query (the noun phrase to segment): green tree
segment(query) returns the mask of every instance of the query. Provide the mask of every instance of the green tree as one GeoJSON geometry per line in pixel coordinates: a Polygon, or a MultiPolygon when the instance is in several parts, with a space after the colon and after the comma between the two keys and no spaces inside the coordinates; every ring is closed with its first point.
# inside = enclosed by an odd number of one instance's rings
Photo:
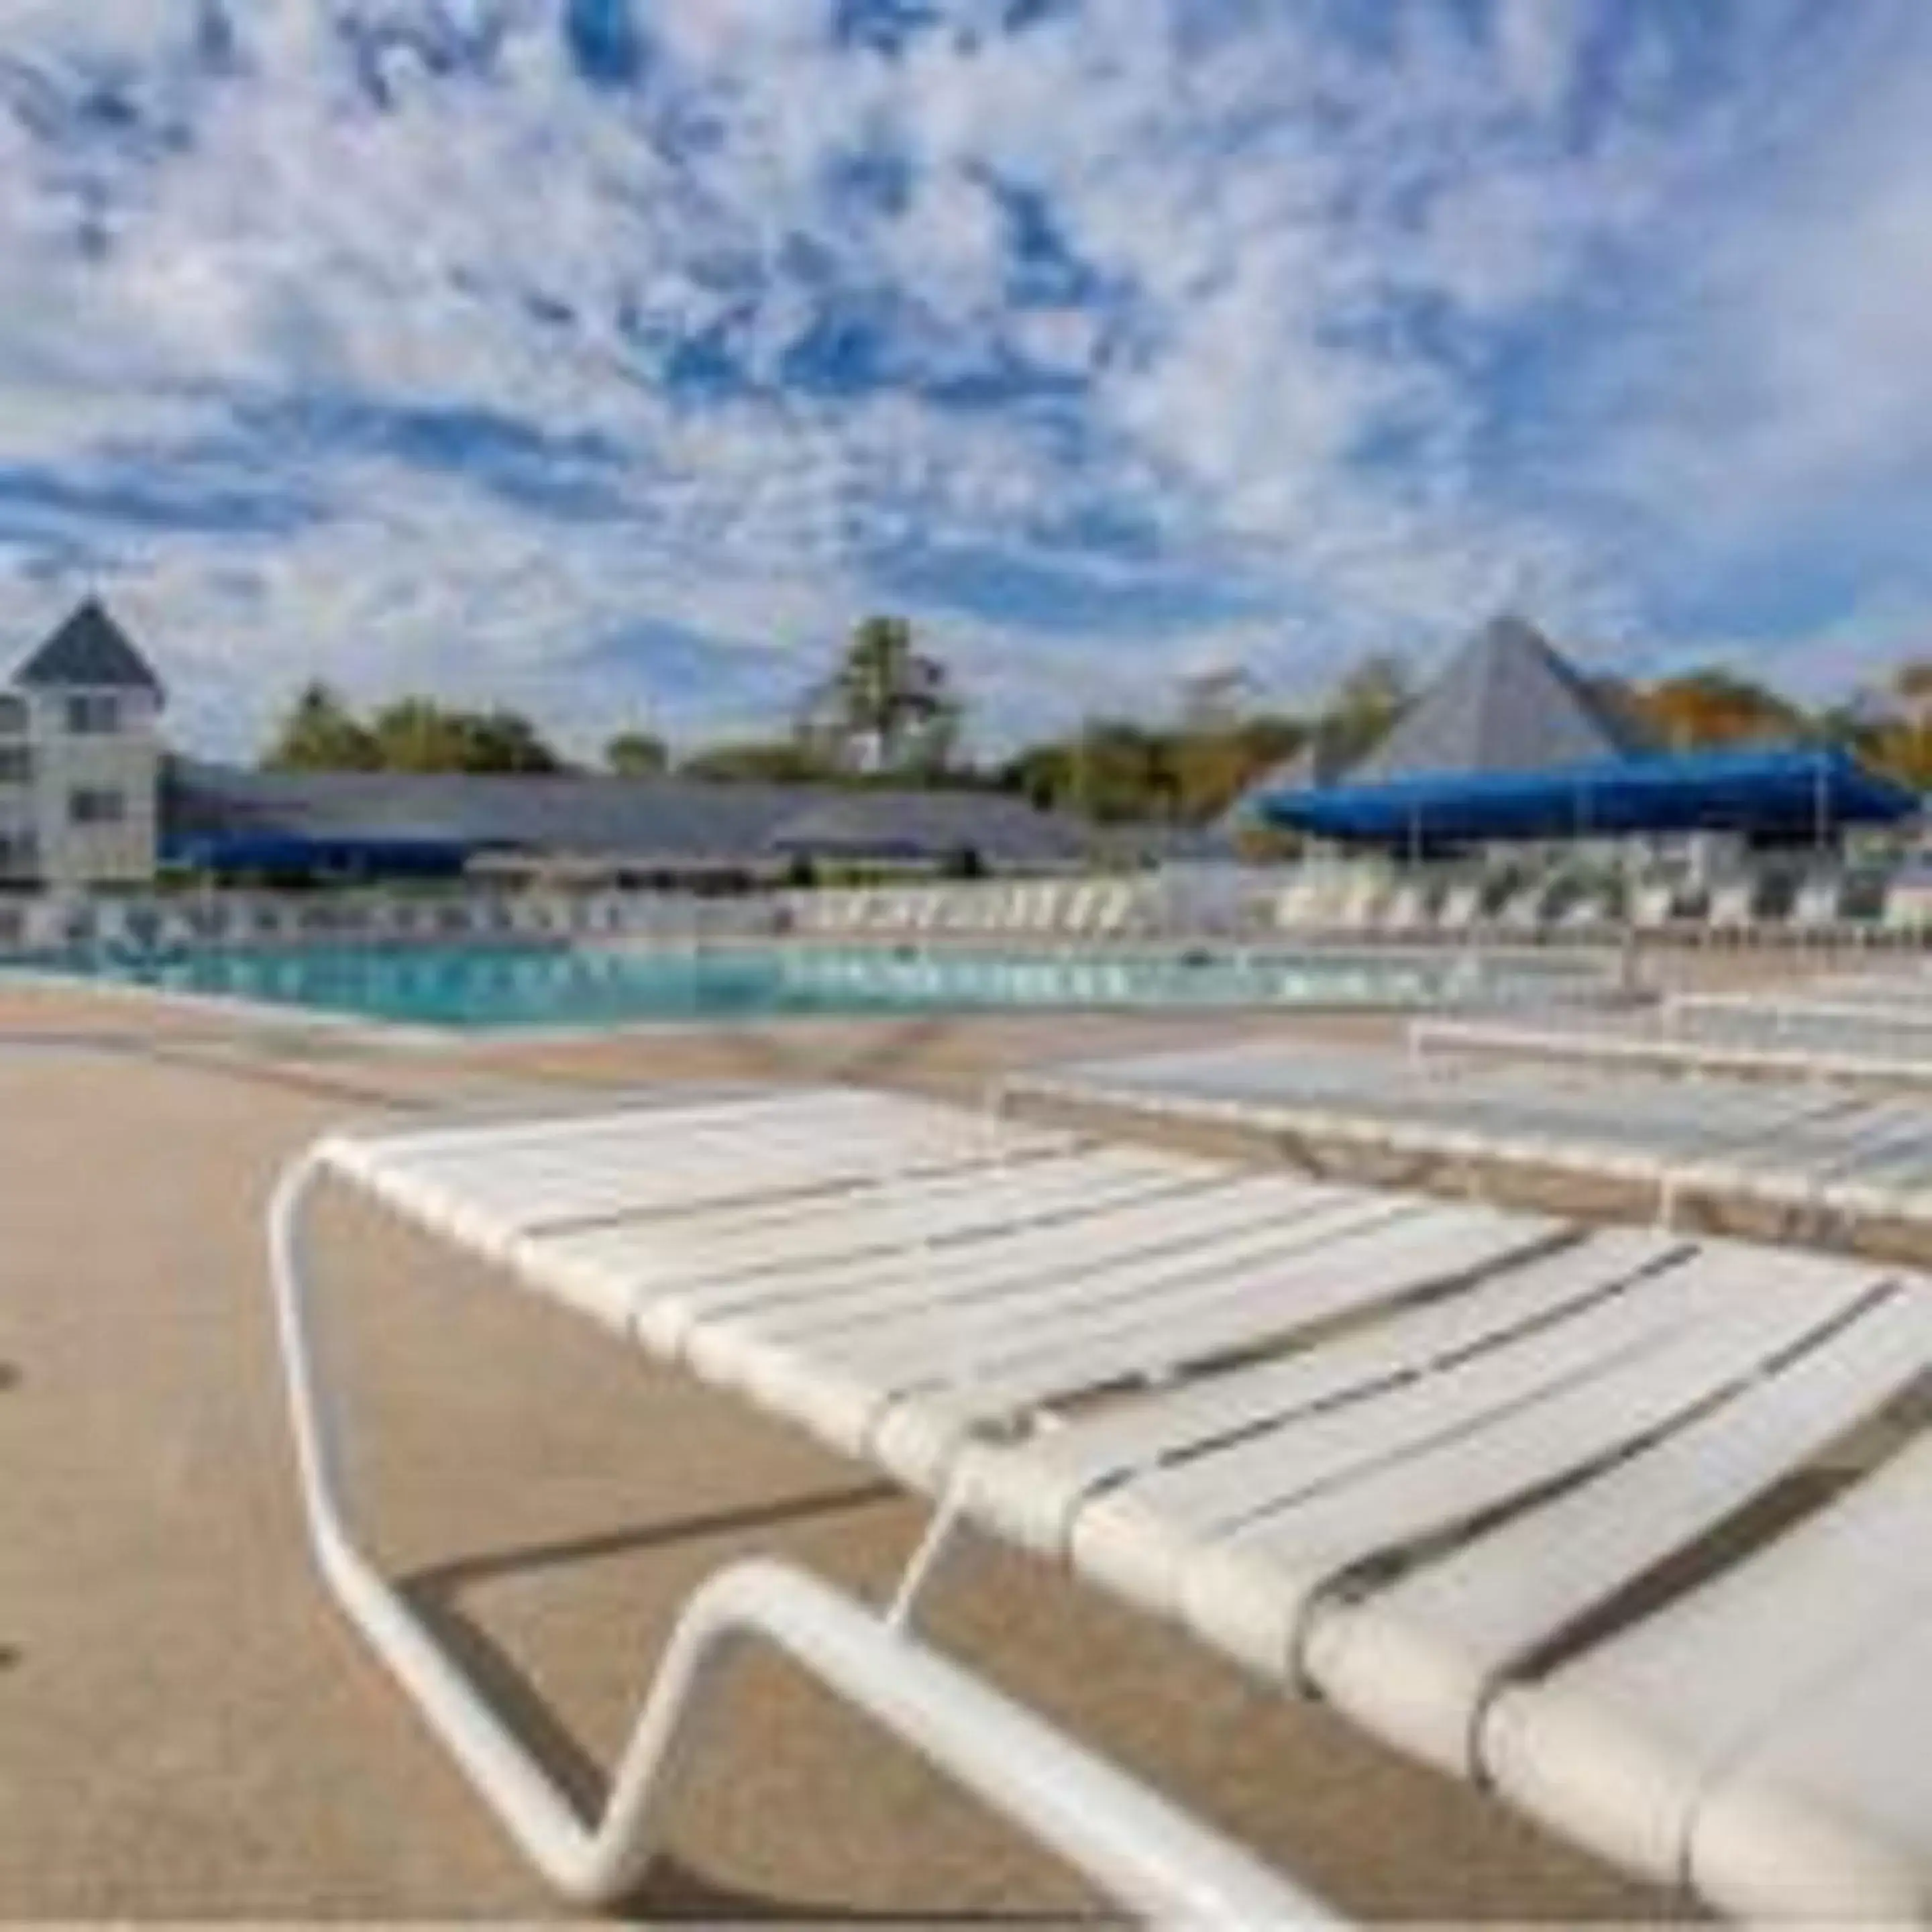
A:
{"type": "Polygon", "coordinates": [[[493,710],[483,713],[458,713],[468,744],[466,770],[490,772],[542,775],[561,772],[568,767],[530,720],[518,713],[503,710],[493,710]]]}
{"type": "Polygon", "coordinates": [[[930,776],[946,770],[956,748],[963,710],[942,662],[916,649],[910,624],[902,617],[873,615],[860,622],[830,678],[808,695],[801,720],[800,740],[821,748],[833,762],[861,772],[930,776]]]}
{"type": "Polygon", "coordinates": [[[1406,659],[1394,653],[1375,653],[1364,658],[1344,674],[1316,724],[1324,759],[1341,770],[1366,756],[1390,731],[1413,703],[1416,694],[1414,678],[1406,659]]]}
{"type": "Polygon", "coordinates": [[[1052,774],[1054,794],[1048,802],[1102,823],[1172,818],[1177,816],[1181,800],[1174,734],[1146,728],[1126,719],[1100,718],[1090,721],[1072,742],[1052,749],[1045,768],[1052,774]]]}
{"type": "Polygon", "coordinates": [[[824,753],[811,744],[794,739],[730,742],[703,748],[684,760],[679,767],[680,776],[721,783],[800,784],[822,782],[839,775],[827,762],[824,753]]]}
{"type": "Polygon", "coordinates": [[[560,771],[563,764],[527,718],[502,709],[481,712],[446,707],[428,698],[416,696],[400,699],[376,714],[371,728],[382,770],[418,772],[454,772],[486,774],[541,774],[560,771]]]}
{"type": "Polygon", "coordinates": [[[365,770],[377,768],[382,756],[374,736],[328,684],[316,680],[304,686],[278,728],[262,761],[267,769],[287,771],[365,770]]]}
{"type": "Polygon", "coordinates": [[[604,746],[604,759],[606,769],[615,776],[632,778],[656,777],[665,772],[670,764],[668,748],[662,739],[649,732],[633,728],[614,734],[604,746]]]}

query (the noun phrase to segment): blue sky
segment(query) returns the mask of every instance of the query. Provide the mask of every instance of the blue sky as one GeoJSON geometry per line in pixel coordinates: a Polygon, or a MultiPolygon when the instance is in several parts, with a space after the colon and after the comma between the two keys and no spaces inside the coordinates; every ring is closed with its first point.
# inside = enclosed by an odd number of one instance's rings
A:
{"type": "Polygon", "coordinates": [[[178,694],[177,734],[209,749],[243,749],[299,680],[322,674],[368,700],[414,687],[529,706],[575,746],[640,719],[682,740],[773,723],[865,610],[905,610],[956,668],[989,745],[1101,708],[1166,708],[1189,673],[1231,664],[1288,703],[1366,647],[1435,656],[1500,605],[1516,604],[1604,665],[1642,670],[1717,657],[1819,691],[1932,644],[1932,12],[1914,0],[0,0],[0,646],[26,647],[80,589],[102,588],[154,649],[178,694]]]}

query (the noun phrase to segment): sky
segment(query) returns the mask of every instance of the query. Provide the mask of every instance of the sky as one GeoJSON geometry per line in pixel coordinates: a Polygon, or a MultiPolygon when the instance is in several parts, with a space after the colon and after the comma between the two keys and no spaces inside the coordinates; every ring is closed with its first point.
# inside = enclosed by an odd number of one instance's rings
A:
{"type": "Polygon", "coordinates": [[[1819,693],[1932,644],[1932,13],[1922,0],[0,0],[0,656],[26,650],[82,591],[102,591],[168,679],[176,739],[215,753],[248,751],[301,681],[321,675],[364,703],[412,690],[528,709],[573,748],[640,724],[682,742],[773,727],[866,611],[903,611],[954,670],[987,750],[1101,711],[1162,715],[1193,674],[1239,667],[1268,700],[1303,701],[1365,650],[1400,650],[1425,666],[1499,608],[1518,608],[1602,668],[1645,674],[1712,660],[1819,693]]]}

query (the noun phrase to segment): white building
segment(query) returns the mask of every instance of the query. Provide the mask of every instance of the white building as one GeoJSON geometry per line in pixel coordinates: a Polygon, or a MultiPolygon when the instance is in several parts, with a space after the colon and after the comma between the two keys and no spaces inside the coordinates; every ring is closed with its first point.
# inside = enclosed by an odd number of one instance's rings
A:
{"type": "Polygon", "coordinates": [[[158,722],[164,694],[155,674],[100,604],[89,598],[0,686],[0,882],[51,887],[148,882],[155,872],[160,757],[158,722]]]}

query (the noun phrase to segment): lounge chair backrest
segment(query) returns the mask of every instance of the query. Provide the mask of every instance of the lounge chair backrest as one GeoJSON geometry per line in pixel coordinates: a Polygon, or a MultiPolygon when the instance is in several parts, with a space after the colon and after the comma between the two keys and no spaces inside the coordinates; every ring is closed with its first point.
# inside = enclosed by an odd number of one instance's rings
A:
{"type": "Polygon", "coordinates": [[[1847,881],[1844,874],[1835,871],[1808,875],[1799,884],[1792,898],[1789,916],[1790,924],[1797,928],[1808,928],[1836,925],[1841,916],[1841,908],[1847,881]]]}
{"type": "Polygon", "coordinates": [[[1517,933],[1534,931],[1542,924],[1544,908],[1550,889],[1547,880],[1534,879],[1520,882],[1509,888],[1491,913],[1492,921],[1501,930],[1517,933]]]}
{"type": "Polygon", "coordinates": [[[1379,931],[1396,934],[1407,934],[1419,931],[1427,923],[1430,906],[1430,888],[1424,882],[1411,878],[1398,881],[1381,906],[1377,922],[1379,931]]]}
{"type": "Polygon", "coordinates": [[[1755,923],[1760,890],[1760,881],[1755,876],[1732,878],[1718,884],[1712,889],[1706,922],[1714,929],[1728,931],[1748,929],[1755,923]]]}
{"type": "Polygon", "coordinates": [[[1480,880],[1465,880],[1452,884],[1444,893],[1437,908],[1435,924],[1438,932],[1458,934],[1469,931],[1478,922],[1483,906],[1484,890],[1480,880]]]}
{"type": "Polygon", "coordinates": [[[1369,929],[1376,922],[1390,891],[1390,883],[1387,876],[1378,872],[1366,872],[1357,874],[1345,885],[1336,905],[1333,922],[1336,928],[1345,932],[1360,932],[1369,929]]]}
{"type": "Polygon", "coordinates": [[[1089,929],[1098,934],[1117,934],[1130,922],[1136,898],[1133,887],[1124,882],[1115,880],[1097,889],[1089,929]]]}
{"type": "Polygon", "coordinates": [[[1273,923],[1276,931],[1291,934],[1305,932],[1313,924],[1316,898],[1314,882],[1304,872],[1298,871],[1276,896],[1273,909],[1273,923]]]}
{"type": "Polygon", "coordinates": [[[1669,883],[1653,881],[1639,884],[1630,897],[1630,922],[1638,932],[1659,931],[1676,923],[1680,916],[1676,889],[1669,883]]]}
{"type": "Polygon", "coordinates": [[[1888,930],[1916,934],[1932,931],[1932,880],[1915,875],[1892,877],[1886,887],[1882,922],[1888,930]]]}

